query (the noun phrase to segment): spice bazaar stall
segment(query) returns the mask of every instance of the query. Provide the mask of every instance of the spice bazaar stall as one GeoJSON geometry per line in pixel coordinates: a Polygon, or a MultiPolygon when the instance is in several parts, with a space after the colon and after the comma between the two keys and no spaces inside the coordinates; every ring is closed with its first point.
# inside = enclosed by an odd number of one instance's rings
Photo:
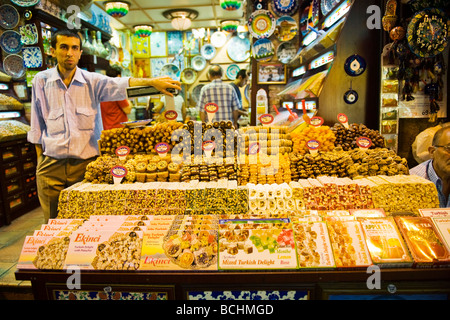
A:
{"type": "MultiPolygon", "coordinates": [[[[67,188],[60,194],[57,218],[49,221],[25,239],[15,275],[17,280],[30,280],[35,298],[56,300],[77,299],[150,299],[154,300],[249,299],[448,299],[450,292],[450,211],[439,207],[437,189],[431,181],[409,174],[408,161],[386,146],[386,140],[379,131],[361,121],[350,120],[342,109],[327,109],[325,102],[306,112],[294,111],[304,122],[277,122],[274,113],[256,100],[259,86],[271,90],[281,82],[257,78],[256,56],[252,56],[251,125],[237,128],[229,121],[215,121],[213,109],[207,122],[189,120],[183,123],[175,121],[172,112],[166,112],[157,124],[147,120],[127,122],[124,127],[103,131],[98,143],[100,156],[87,167],[84,181],[67,188]],[[379,271],[379,286],[367,281],[374,271],[379,271]]],[[[262,10],[251,17],[270,24],[276,15],[284,16],[283,9],[300,19],[300,8],[306,9],[305,2],[275,0],[246,2],[252,13],[262,10]]],[[[322,23],[347,1],[314,1],[309,8],[322,23]]],[[[299,59],[316,47],[317,43],[298,51],[299,59]]],[[[313,76],[324,70],[312,68],[306,77],[313,76]]],[[[316,52],[301,64],[317,58],[324,52],[316,52]]],[[[273,68],[263,61],[265,68],[273,73],[273,68]]],[[[297,95],[311,90],[294,90],[297,95]]],[[[347,112],[353,120],[360,116],[347,112]]],[[[293,121],[296,116],[286,107],[293,121]]],[[[328,89],[333,84],[328,77],[328,89]]],[[[349,18],[353,11],[346,11],[349,18]]]]}

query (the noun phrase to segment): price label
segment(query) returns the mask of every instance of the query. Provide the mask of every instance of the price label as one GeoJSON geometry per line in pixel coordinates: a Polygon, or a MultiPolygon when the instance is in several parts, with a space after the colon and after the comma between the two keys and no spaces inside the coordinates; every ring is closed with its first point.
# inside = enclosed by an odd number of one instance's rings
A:
{"type": "Polygon", "coordinates": [[[215,142],[211,140],[207,140],[209,141],[204,141],[202,144],[202,148],[205,153],[206,157],[209,158],[210,158],[213,150],[214,150],[215,146],[215,142]]]}
{"type": "Polygon", "coordinates": [[[110,172],[113,177],[114,183],[115,184],[120,184],[122,180],[127,174],[128,172],[126,168],[122,166],[116,166],[112,168],[110,172]]]}
{"type": "Polygon", "coordinates": [[[169,110],[165,112],[165,117],[168,121],[172,121],[177,119],[178,115],[178,113],[174,110],[169,110]]]}
{"type": "Polygon", "coordinates": [[[316,140],[309,140],[307,143],[307,147],[309,150],[311,154],[319,153],[318,152],[318,151],[320,147],[320,142],[316,140]]]}
{"type": "Polygon", "coordinates": [[[311,118],[309,123],[310,125],[315,127],[319,127],[324,123],[324,119],[321,117],[316,116],[312,118],[311,118]]]}
{"type": "Polygon", "coordinates": [[[213,103],[207,103],[205,106],[205,110],[207,113],[208,118],[208,122],[212,122],[212,121],[214,117],[216,112],[218,111],[219,107],[217,104],[213,103]]]}
{"type": "Polygon", "coordinates": [[[255,155],[259,153],[260,147],[259,143],[257,142],[253,142],[255,143],[250,144],[248,151],[249,151],[249,155],[255,155]]]}
{"type": "Polygon", "coordinates": [[[269,114],[264,114],[259,117],[259,121],[261,122],[263,126],[267,126],[271,124],[274,120],[274,119],[273,115],[269,114]]]}
{"type": "Polygon", "coordinates": [[[348,117],[343,113],[339,113],[337,116],[338,121],[347,129],[349,129],[348,121],[348,117]]]}
{"type": "Polygon", "coordinates": [[[170,148],[169,144],[164,142],[161,142],[155,146],[155,151],[162,157],[167,156],[165,155],[169,152],[170,148]]]}
{"type": "Polygon", "coordinates": [[[370,138],[364,137],[360,137],[356,139],[356,142],[358,146],[361,150],[365,150],[369,149],[372,145],[372,142],[370,138]]]}
{"type": "Polygon", "coordinates": [[[130,153],[130,148],[126,146],[121,146],[117,148],[116,147],[115,153],[119,158],[121,160],[125,160],[126,158],[130,153]]]}

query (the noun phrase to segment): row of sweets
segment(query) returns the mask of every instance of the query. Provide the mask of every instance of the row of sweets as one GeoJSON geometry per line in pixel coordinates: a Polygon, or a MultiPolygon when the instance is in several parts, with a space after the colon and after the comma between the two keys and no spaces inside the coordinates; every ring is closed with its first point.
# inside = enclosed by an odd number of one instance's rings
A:
{"type": "Polygon", "coordinates": [[[423,178],[412,175],[398,175],[396,176],[379,176],[356,179],[329,177],[323,176],[316,179],[302,179],[287,183],[259,184],[249,183],[244,186],[239,186],[236,180],[221,180],[214,182],[193,181],[176,183],[164,182],[156,182],[107,185],[103,184],[80,183],[62,191],[59,199],[58,218],[85,218],[91,215],[134,215],[138,214],[159,215],[184,214],[231,214],[252,212],[258,214],[272,213],[277,211],[316,210],[339,210],[380,208],[390,215],[398,213],[416,213],[419,208],[439,208],[437,189],[433,183],[423,178]]]}
{"type": "Polygon", "coordinates": [[[235,270],[262,269],[327,270],[353,268],[366,268],[373,264],[386,268],[450,266],[450,216],[443,217],[405,216],[385,217],[383,211],[359,210],[345,215],[341,213],[305,211],[297,212],[288,219],[284,216],[243,214],[237,215],[170,215],[92,216],[87,219],[51,219],[31,236],[26,237],[18,264],[18,269],[65,269],[72,266],[92,270],[235,270]]]}

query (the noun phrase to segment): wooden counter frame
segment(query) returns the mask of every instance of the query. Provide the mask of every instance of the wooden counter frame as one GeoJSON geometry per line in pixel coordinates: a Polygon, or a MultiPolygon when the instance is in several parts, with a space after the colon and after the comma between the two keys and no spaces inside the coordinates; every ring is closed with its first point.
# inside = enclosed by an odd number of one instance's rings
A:
{"type": "MultiPolygon", "coordinates": [[[[168,288],[168,297],[180,300],[185,300],[189,290],[255,290],[259,289],[282,290],[301,290],[308,291],[310,299],[319,299],[323,298],[321,286],[327,287],[331,284],[346,286],[354,287],[356,283],[360,283],[359,290],[366,287],[367,280],[371,275],[364,270],[334,271],[283,271],[277,270],[271,271],[267,270],[255,271],[221,271],[181,272],[113,271],[98,271],[82,270],[80,274],[81,278],[81,290],[87,290],[91,287],[111,287],[130,288],[139,287],[139,289],[168,288]]],[[[450,288],[450,268],[427,268],[419,269],[407,268],[389,269],[381,269],[380,278],[383,284],[395,283],[400,290],[403,284],[408,284],[409,292],[413,292],[415,287],[420,291],[423,283],[427,283],[429,287],[435,284],[438,292],[445,292],[449,298],[450,292],[441,288],[450,288]]],[[[52,299],[48,289],[65,286],[67,280],[72,274],[62,270],[17,270],[15,274],[17,280],[29,280],[32,284],[32,288],[35,299],[40,300],[52,299]]],[[[366,294],[371,291],[375,294],[387,294],[385,290],[367,290],[366,294]]]]}

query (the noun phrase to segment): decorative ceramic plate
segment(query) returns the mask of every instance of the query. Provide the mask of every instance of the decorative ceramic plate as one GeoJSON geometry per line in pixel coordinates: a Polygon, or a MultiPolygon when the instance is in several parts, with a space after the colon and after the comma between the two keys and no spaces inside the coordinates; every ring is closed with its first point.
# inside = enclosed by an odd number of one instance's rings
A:
{"type": "Polygon", "coordinates": [[[298,32],[298,28],[297,23],[295,19],[289,16],[284,16],[277,19],[276,26],[275,34],[279,41],[288,41],[293,39],[297,33],[298,32]]]}
{"type": "Polygon", "coordinates": [[[201,89],[203,88],[204,84],[199,84],[193,88],[192,93],[192,97],[195,103],[198,103],[200,95],[201,89]]]}
{"type": "Polygon", "coordinates": [[[21,51],[22,48],[21,37],[19,33],[15,31],[11,30],[6,30],[0,37],[0,45],[3,50],[9,54],[15,54],[21,51]]]}
{"type": "Polygon", "coordinates": [[[278,16],[287,15],[293,15],[297,10],[299,5],[299,1],[297,0],[273,0],[272,4],[272,8],[275,14],[280,15],[278,16]]]}
{"type": "Polygon", "coordinates": [[[19,55],[15,54],[11,54],[6,57],[3,61],[3,67],[4,71],[14,79],[18,79],[24,76],[25,72],[24,62],[22,57],[19,55]]]}
{"type": "Polygon", "coordinates": [[[247,60],[250,56],[250,47],[251,49],[250,41],[247,37],[243,39],[237,36],[233,36],[228,43],[227,48],[227,53],[230,59],[234,61],[235,62],[243,62],[247,60]]]}
{"type": "Polygon", "coordinates": [[[22,49],[24,64],[26,68],[39,68],[41,67],[43,62],[43,58],[42,53],[39,47],[25,47],[22,49]]]}
{"type": "Polygon", "coordinates": [[[151,122],[153,120],[151,119],[148,119],[144,120],[138,120],[134,121],[122,122],[120,123],[127,127],[138,127],[145,126],[151,122]]]}
{"type": "Polygon", "coordinates": [[[226,34],[220,31],[215,31],[211,36],[211,43],[215,48],[219,48],[225,45],[227,38],[226,34]]]}
{"type": "Polygon", "coordinates": [[[191,61],[192,67],[195,71],[202,71],[206,66],[206,62],[205,58],[200,55],[196,55],[191,61]]]}
{"type": "Polygon", "coordinates": [[[163,76],[168,76],[174,79],[175,80],[179,80],[180,78],[180,69],[174,64],[172,64],[168,63],[170,64],[166,64],[161,68],[161,72],[160,75],[163,76]]]}
{"type": "Polygon", "coordinates": [[[21,40],[24,45],[33,45],[37,43],[38,41],[38,33],[36,25],[33,23],[29,24],[27,24],[19,27],[19,32],[21,36],[21,40]]]}
{"type": "Polygon", "coordinates": [[[194,69],[190,68],[185,68],[181,73],[181,81],[186,84],[190,84],[194,83],[197,77],[197,73],[194,69]]]}
{"type": "Polygon", "coordinates": [[[114,46],[111,46],[111,51],[110,60],[114,61],[118,61],[119,57],[118,49],[114,46]]]}
{"type": "Polygon", "coordinates": [[[358,93],[356,91],[352,90],[348,90],[344,95],[344,101],[348,104],[353,104],[357,102],[358,98],[358,93]]]}
{"type": "Polygon", "coordinates": [[[325,16],[333,9],[333,8],[336,3],[336,1],[334,0],[321,0],[321,11],[324,17],[325,16]]]}
{"type": "Polygon", "coordinates": [[[244,95],[248,102],[249,100],[250,102],[250,86],[251,85],[247,84],[244,90],[244,95]]]}
{"type": "Polygon", "coordinates": [[[258,39],[265,38],[269,38],[273,33],[275,29],[276,25],[276,21],[274,15],[268,10],[257,10],[251,14],[248,20],[248,27],[249,31],[253,37],[258,39]]]}
{"type": "Polygon", "coordinates": [[[366,63],[364,59],[360,56],[356,54],[347,58],[344,65],[344,68],[347,74],[351,76],[358,76],[362,74],[366,69],[366,63]]]}
{"type": "Polygon", "coordinates": [[[206,60],[210,60],[213,59],[216,54],[216,50],[214,46],[210,44],[204,44],[201,48],[201,54],[206,60]]]}
{"type": "Polygon", "coordinates": [[[226,76],[227,74],[228,79],[233,80],[235,80],[239,71],[240,71],[240,67],[239,66],[235,64],[230,64],[232,65],[229,65],[226,71],[226,76]]]}
{"type": "Polygon", "coordinates": [[[296,55],[297,51],[297,49],[293,42],[284,42],[279,45],[277,49],[277,56],[278,60],[284,64],[289,64],[296,55]]]}
{"type": "Polygon", "coordinates": [[[41,1],[39,0],[11,0],[13,3],[21,7],[30,7],[35,5],[39,3],[41,1]]]}
{"type": "Polygon", "coordinates": [[[257,61],[262,62],[270,61],[274,55],[275,54],[275,50],[273,44],[269,39],[264,38],[258,40],[253,44],[253,48],[252,52],[254,57],[257,61]]]}
{"type": "Polygon", "coordinates": [[[7,4],[5,4],[0,6],[0,26],[4,28],[5,29],[12,29],[16,27],[18,25],[20,18],[19,14],[17,10],[14,6],[7,4]]]}

